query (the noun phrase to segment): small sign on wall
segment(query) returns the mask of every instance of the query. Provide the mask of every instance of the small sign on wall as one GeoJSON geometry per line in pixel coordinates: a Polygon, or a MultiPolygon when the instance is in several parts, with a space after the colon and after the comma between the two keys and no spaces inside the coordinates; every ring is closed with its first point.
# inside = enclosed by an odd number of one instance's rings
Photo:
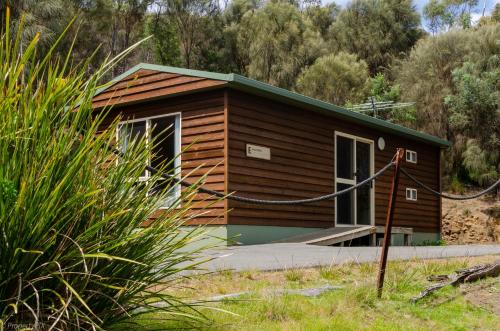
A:
{"type": "Polygon", "coordinates": [[[270,148],[267,147],[250,144],[246,144],[246,156],[249,157],[267,160],[271,160],[271,155],[270,148]]]}

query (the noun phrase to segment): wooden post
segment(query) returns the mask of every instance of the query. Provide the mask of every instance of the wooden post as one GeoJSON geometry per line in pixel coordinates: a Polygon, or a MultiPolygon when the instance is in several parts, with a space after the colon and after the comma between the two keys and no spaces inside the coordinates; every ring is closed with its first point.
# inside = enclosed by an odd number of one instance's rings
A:
{"type": "Polygon", "coordinates": [[[388,251],[391,239],[391,235],[394,212],[397,196],[400,172],[400,168],[403,158],[405,152],[404,148],[398,148],[395,157],[395,166],[394,166],[392,182],[389,198],[386,220],[383,244],[380,261],[379,268],[378,278],[377,283],[378,297],[380,298],[382,294],[388,251]]]}

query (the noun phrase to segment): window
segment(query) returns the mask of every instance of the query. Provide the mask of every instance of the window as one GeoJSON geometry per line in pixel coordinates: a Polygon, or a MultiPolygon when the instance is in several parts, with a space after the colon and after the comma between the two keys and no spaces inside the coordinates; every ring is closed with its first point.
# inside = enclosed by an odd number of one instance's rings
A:
{"type": "Polygon", "coordinates": [[[406,161],[412,163],[417,163],[417,152],[409,150],[406,150],[406,161]]]}
{"type": "MultiPolygon", "coordinates": [[[[150,157],[148,161],[148,165],[157,168],[163,167],[170,174],[180,176],[180,115],[168,115],[166,116],[156,117],[127,121],[120,124],[118,128],[118,139],[120,143],[122,152],[125,152],[127,148],[134,140],[142,138],[146,136],[146,143],[150,145],[154,142],[154,146],[151,146],[150,157]]],[[[166,207],[170,205],[180,194],[180,187],[177,185],[171,189],[172,195],[164,202],[166,207]]],[[[171,183],[159,182],[153,189],[151,194],[164,189],[171,183]]],[[[144,169],[139,181],[147,181],[151,176],[150,171],[144,169]]]]}
{"type": "Polygon", "coordinates": [[[406,188],[406,200],[415,201],[417,201],[417,190],[412,188],[406,188]]]}

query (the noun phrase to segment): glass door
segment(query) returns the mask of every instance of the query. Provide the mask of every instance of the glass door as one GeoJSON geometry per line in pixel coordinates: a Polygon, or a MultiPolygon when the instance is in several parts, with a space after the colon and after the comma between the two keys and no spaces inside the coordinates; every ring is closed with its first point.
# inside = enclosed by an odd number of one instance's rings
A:
{"type": "MultiPolygon", "coordinates": [[[[356,223],[359,225],[371,225],[371,197],[373,189],[373,182],[356,189],[356,223]]],[[[362,182],[371,176],[371,145],[368,143],[356,141],[356,171],[355,173],[356,183],[362,182]]]]}
{"type": "MultiPolygon", "coordinates": [[[[355,152],[354,148],[355,144],[355,140],[348,137],[337,135],[336,138],[336,191],[340,191],[348,188],[352,186],[356,183],[355,178],[355,152]]],[[[336,216],[337,224],[348,225],[355,225],[355,206],[354,191],[341,195],[336,198],[336,216]]]]}
{"type": "MultiPolygon", "coordinates": [[[[335,149],[336,153],[335,162],[335,179],[336,191],[344,190],[370,177],[373,173],[373,142],[362,138],[340,133],[336,133],[335,138],[335,149]]],[[[373,213],[374,201],[373,184],[368,184],[336,198],[336,225],[368,225],[373,224],[373,213]]]]}

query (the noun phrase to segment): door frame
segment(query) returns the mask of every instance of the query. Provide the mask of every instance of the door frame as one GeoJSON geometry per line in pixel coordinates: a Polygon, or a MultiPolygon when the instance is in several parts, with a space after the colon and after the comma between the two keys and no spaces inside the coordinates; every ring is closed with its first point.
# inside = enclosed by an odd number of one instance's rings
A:
{"type": "MultiPolygon", "coordinates": [[[[337,183],[341,183],[355,185],[356,183],[356,177],[352,180],[337,178],[337,136],[353,139],[354,143],[353,150],[353,160],[354,168],[356,168],[356,141],[366,143],[370,145],[370,176],[374,175],[375,153],[374,142],[373,140],[353,135],[338,131],[335,131],[334,136],[334,192],[337,192],[337,183]]],[[[335,204],[334,227],[355,227],[368,226],[364,224],[357,224],[357,199],[355,194],[354,197],[354,224],[338,224],[337,219],[337,198],[335,198],[335,204]]],[[[370,202],[371,206],[370,213],[370,225],[375,226],[375,181],[374,179],[372,188],[370,192],[370,202]]]]}

